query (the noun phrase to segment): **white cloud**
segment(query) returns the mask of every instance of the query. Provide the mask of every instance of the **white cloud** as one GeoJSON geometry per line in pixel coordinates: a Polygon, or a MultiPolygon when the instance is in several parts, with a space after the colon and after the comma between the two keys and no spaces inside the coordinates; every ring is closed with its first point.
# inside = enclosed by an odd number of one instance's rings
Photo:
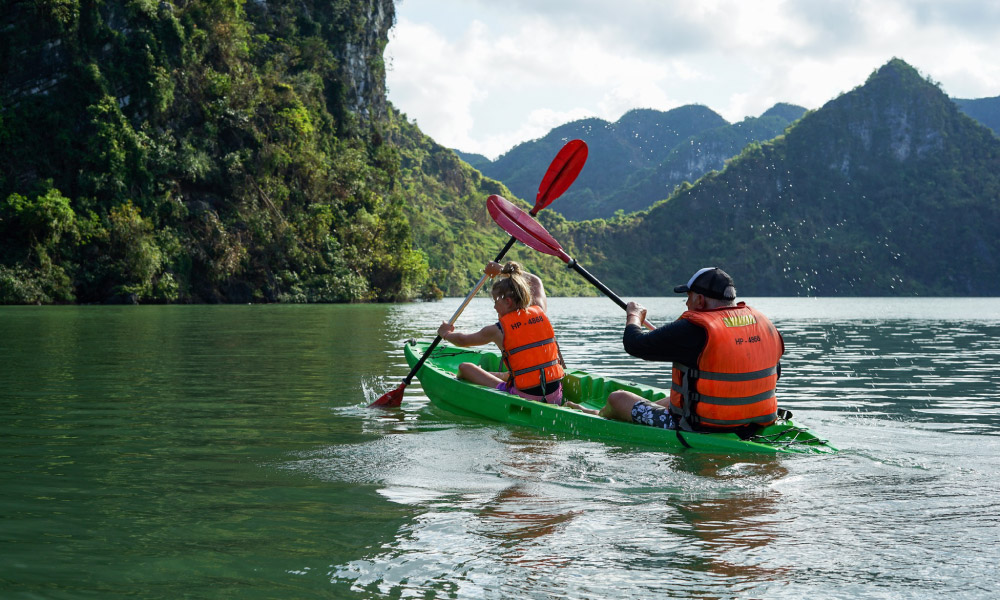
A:
{"type": "Polygon", "coordinates": [[[391,59],[388,83],[390,98],[397,97],[407,99],[396,107],[416,120],[421,127],[443,144],[454,146],[474,144],[471,134],[474,123],[472,111],[474,104],[484,98],[486,92],[478,90],[474,74],[466,69],[475,64],[458,64],[446,60],[454,46],[429,27],[405,22],[397,25],[391,40],[395,51],[391,59]]]}
{"type": "Polygon", "coordinates": [[[495,157],[519,142],[538,137],[568,121],[593,115],[613,122],[632,107],[666,110],[692,102],[707,105],[731,122],[758,115],[778,101],[815,108],[864,82],[870,73],[895,56],[942,83],[945,92],[960,99],[1000,95],[1000,65],[992,60],[1000,49],[995,33],[1000,25],[1000,9],[985,1],[962,0],[944,6],[935,0],[843,0],[838,2],[727,0],[672,2],[661,0],[505,0],[403,0],[397,4],[397,22],[387,47],[389,99],[441,144],[495,157]]]}

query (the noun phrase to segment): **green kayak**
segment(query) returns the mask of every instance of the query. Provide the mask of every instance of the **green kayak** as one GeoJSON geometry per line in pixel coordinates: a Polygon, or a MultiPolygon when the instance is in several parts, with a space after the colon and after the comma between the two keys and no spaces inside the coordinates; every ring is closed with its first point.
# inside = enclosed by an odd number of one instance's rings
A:
{"type": "MultiPolygon", "coordinates": [[[[838,452],[835,448],[806,429],[787,420],[764,428],[751,437],[743,439],[732,433],[704,433],[682,432],[610,420],[568,408],[523,399],[517,396],[457,379],[456,375],[460,362],[472,362],[490,371],[502,371],[500,356],[495,352],[450,346],[442,343],[432,353],[416,374],[425,392],[433,403],[455,414],[483,417],[495,421],[532,427],[547,432],[557,432],[588,439],[617,441],[672,450],[688,448],[714,452],[794,453],[821,454],[838,452]]],[[[600,409],[611,391],[625,389],[653,401],[659,401],[667,396],[667,390],[639,385],[611,378],[595,376],[578,370],[567,372],[564,381],[564,398],[589,408],[600,409]]],[[[410,341],[405,346],[405,355],[410,367],[414,367],[430,344],[410,341]]]]}

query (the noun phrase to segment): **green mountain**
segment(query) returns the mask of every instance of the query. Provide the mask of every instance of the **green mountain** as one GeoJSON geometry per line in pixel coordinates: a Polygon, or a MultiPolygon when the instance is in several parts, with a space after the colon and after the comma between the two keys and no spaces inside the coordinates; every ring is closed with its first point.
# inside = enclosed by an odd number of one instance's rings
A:
{"type": "MultiPolygon", "coordinates": [[[[399,186],[415,247],[427,258],[430,295],[466,296],[480,278],[486,261],[494,259],[509,238],[492,220],[486,210],[486,197],[497,193],[518,203],[516,197],[503,185],[482,175],[450,150],[436,143],[402,115],[390,110],[389,140],[397,150],[400,159],[399,186]]],[[[518,244],[507,255],[506,260],[517,260],[545,280],[547,288],[562,295],[587,295],[593,293],[588,284],[557,261],[518,244]]],[[[566,224],[565,219],[547,208],[538,214],[538,220],[555,232],[566,224]]],[[[535,164],[524,167],[529,176],[535,178],[537,187],[556,152],[535,164]]],[[[529,209],[528,203],[520,202],[522,208],[529,209]]],[[[552,205],[563,202],[560,197],[552,205]]]]}
{"type": "MultiPolygon", "coordinates": [[[[724,155],[776,119],[790,121],[799,109],[780,105],[755,119],[729,126],[711,110],[695,106],[664,113],[633,111],[614,124],[593,120],[566,125],[492,163],[510,171],[499,184],[429,138],[385,100],[383,52],[395,12],[391,0],[273,0],[249,3],[202,0],[151,2],[66,1],[11,3],[0,17],[0,264],[0,303],[117,302],[316,302],[385,301],[465,295],[507,238],[485,212],[485,197],[497,192],[527,207],[549,163],[566,139],[581,137],[590,144],[590,161],[574,186],[538,217],[568,252],[622,295],[665,294],[694,269],[713,262],[733,273],[742,294],[998,295],[1000,141],[903,61],[892,60],[862,86],[798,120],[769,142],[753,142],[731,160],[642,212],[578,222],[558,214],[642,184],[670,191],[648,171],[690,162],[677,143],[698,139],[702,150],[724,155]]],[[[508,256],[542,276],[552,295],[595,294],[593,289],[558,260],[517,245],[508,256]]]]}
{"type": "Polygon", "coordinates": [[[701,265],[718,265],[733,274],[741,295],[968,295],[979,296],[1000,295],[1000,142],[991,131],[960,112],[941,90],[901,60],[894,59],[871,75],[865,84],[806,115],[783,136],[767,143],[753,144],[724,168],[675,193],[669,200],[614,227],[582,224],[572,230],[576,242],[594,264],[592,271],[613,288],[634,295],[662,295],[701,265]]]}
{"type": "Polygon", "coordinates": [[[452,150],[464,161],[477,170],[482,170],[482,168],[489,165],[492,161],[485,156],[480,154],[463,152],[457,149],[452,150]]]}
{"type": "MultiPolygon", "coordinates": [[[[604,199],[618,191],[635,175],[661,163],[680,142],[694,135],[727,124],[723,118],[706,107],[691,105],[665,112],[647,109],[629,111],[614,123],[595,118],[575,121],[556,128],[540,139],[520,144],[489,164],[479,166],[483,174],[502,182],[518,197],[534,200],[539,182],[533,171],[534,165],[549,161],[567,140],[582,139],[589,145],[588,162],[577,180],[555,210],[572,219],[612,215],[615,209],[601,210],[604,199]]],[[[662,199],[667,194],[661,194],[655,199],[662,199]]]]}
{"type": "Polygon", "coordinates": [[[777,103],[761,115],[761,118],[777,117],[783,119],[789,123],[796,121],[805,114],[806,109],[800,106],[787,103],[777,103]]]}
{"type": "Polygon", "coordinates": [[[5,3],[0,85],[0,302],[212,302],[396,300],[427,292],[427,256],[414,249],[399,184],[400,156],[387,141],[390,109],[385,101],[383,51],[394,16],[393,1],[270,0],[266,2],[126,2],[65,0],[5,3]]]}
{"type": "Polygon", "coordinates": [[[763,141],[781,134],[789,124],[806,113],[804,108],[780,103],[758,118],[748,118],[739,123],[729,124],[716,113],[702,106],[691,105],[665,112],[652,110],[633,110],[613,124],[597,119],[586,119],[570,123],[554,130],[540,140],[520,144],[493,163],[485,163],[476,157],[474,166],[488,176],[504,182],[516,195],[533,199],[538,183],[522,174],[522,166],[540,161],[540,148],[545,153],[554,152],[567,139],[576,137],[588,142],[591,152],[587,167],[556,210],[571,220],[612,217],[617,211],[632,212],[645,209],[670,195],[677,185],[696,180],[709,171],[722,168],[726,160],[737,154],[751,141],[763,141]]]}
{"type": "Polygon", "coordinates": [[[610,216],[615,211],[621,210],[627,213],[643,210],[670,195],[676,187],[686,182],[694,182],[710,171],[723,169],[726,161],[738,154],[751,142],[769,140],[783,133],[790,123],[798,119],[806,112],[804,108],[783,105],[788,108],[773,108],[758,118],[747,118],[740,122],[719,127],[694,135],[675,146],[660,164],[635,174],[618,190],[611,193],[598,204],[592,214],[584,214],[589,218],[610,216]]]}
{"type": "Polygon", "coordinates": [[[953,100],[964,113],[990,128],[996,135],[1000,136],[1000,96],[996,97],[975,99],[955,99],[953,100]]]}

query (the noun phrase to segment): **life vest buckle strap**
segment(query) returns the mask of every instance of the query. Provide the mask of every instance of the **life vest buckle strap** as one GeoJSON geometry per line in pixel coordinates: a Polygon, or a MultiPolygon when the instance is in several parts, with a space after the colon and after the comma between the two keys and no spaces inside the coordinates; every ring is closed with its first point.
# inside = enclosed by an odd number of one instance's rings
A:
{"type": "Polygon", "coordinates": [[[547,387],[545,373],[545,367],[543,366],[539,368],[540,378],[540,386],[542,390],[542,395],[543,401],[547,403],[547,398],[546,389],[547,387]]]}
{"type": "Polygon", "coordinates": [[[698,378],[712,381],[733,382],[752,381],[778,374],[776,364],[775,366],[757,371],[748,373],[724,373],[701,371],[698,378]]]}
{"type": "Polygon", "coordinates": [[[536,366],[519,370],[512,373],[516,377],[528,373],[539,370],[543,372],[545,368],[559,364],[558,360],[554,360],[536,366]]]}
{"type": "Polygon", "coordinates": [[[677,439],[678,439],[684,448],[691,448],[691,446],[685,439],[681,434],[681,429],[677,429],[676,431],[675,429],[677,439]]]}
{"type": "Polygon", "coordinates": [[[509,355],[534,348],[543,346],[551,343],[555,343],[555,338],[551,338],[542,340],[506,350],[506,353],[509,355]]]}
{"type": "Polygon", "coordinates": [[[675,367],[684,375],[691,380],[695,380],[700,378],[701,373],[698,369],[689,367],[685,365],[679,363],[675,363],[675,367]]]}
{"type": "Polygon", "coordinates": [[[682,371],[684,374],[679,391],[683,400],[681,418],[679,425],[683,429],[691,431],[699,424],[700,419],[695,408],[701,396],[696,391],[696,382],[698,373],[698,369],[688,368],[684,368],[682,364],[682,371]]]}
{"type": "Polygon", "coordinates": [[[702,423],[709,426],[730,427],[742,425],[747,425],[758,424],[762,425],[772,423],[779,417],[776,413],[768,413],[770,414],[740,419],[727,420],[706,418],[702,419],[702,423]]]}
{"type": "Polygon", "coordinates": [[[737,406],[754,404],[761,401],[770,399],[776,395],[776,389],[772,388],[756,395],[737,397],[723,397],[699,395],[697,401],[703,401],[709,404],[727,406],[737,406]]]}

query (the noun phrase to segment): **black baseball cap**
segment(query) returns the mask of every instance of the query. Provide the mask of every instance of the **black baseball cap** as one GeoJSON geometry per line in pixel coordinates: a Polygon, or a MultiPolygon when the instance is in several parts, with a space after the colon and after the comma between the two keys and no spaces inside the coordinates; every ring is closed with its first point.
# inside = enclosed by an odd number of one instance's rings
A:
{"type": "Polygon", "coordinates": [[[694,274],[685,285],[678,286],[673,289],[675,293],[695,292],[717,300],[734,300],[736,296],[736,291],[733,280],[726,272],[716,267],[702,268],[694,274]]]}

